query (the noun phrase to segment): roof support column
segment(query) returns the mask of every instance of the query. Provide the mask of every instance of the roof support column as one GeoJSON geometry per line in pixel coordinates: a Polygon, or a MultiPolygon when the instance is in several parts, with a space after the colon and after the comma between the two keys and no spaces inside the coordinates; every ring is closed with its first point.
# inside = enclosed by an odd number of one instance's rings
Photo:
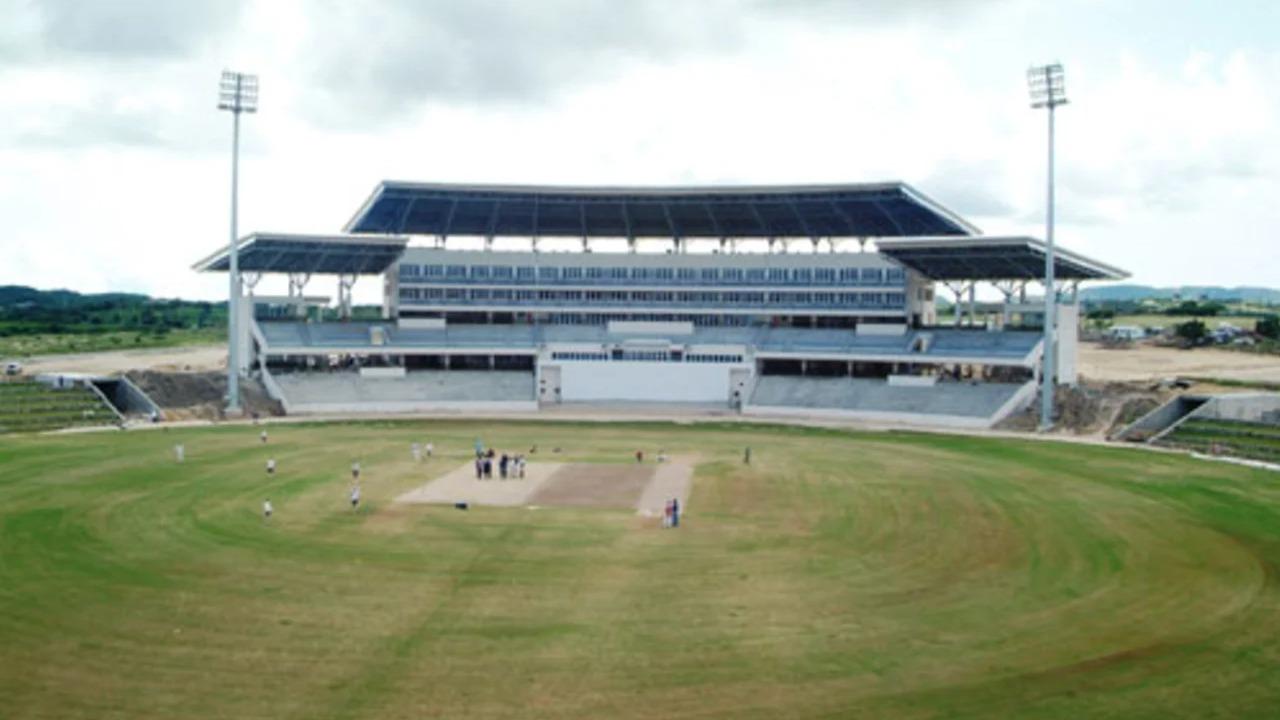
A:
{"type": "Polygon", "coordinates": [[[243,286],[247,289],[250,305],[254,301],[252,300],[254,288],[262,280],[262,272],[248,272],[240,275],[243,286]]]}
{"type": "Polygon", "coordinates": [[[342,320],[350,320],[352,315],[352,289],[358,277],[353,274],[340,274],[338,277],[338,293],[339,315],[342,320]]]}
{"type": "MultiPolygon", "coordinates": [[[[491,233],[486,235],[484,241],[484,247],[485,251],[491,251],[493,248],[494,235],[491,233]]],[[[536,236],[534,240],[536,243],[536,236]]]]}
{"type": "Polygon", "coordinates": [[[637,239],[632,235],[628,235],[626,239],[627,244],[629,253],[634,254],[637,252],[637,239]]]}
{"type": "Polygon", "coordinates": [[[972,327],[976,326],[977,322],[976,311],[976,280],[969,285],[968,292],[969,316],[969,326],[972,327]]]}
{"type": "Polygon", "coordinates": [[[310,279],[310,273],[289,273],[288,277],[289,281],[289,285],[288,296],[295,301],[296,305],[295,310],[295,314],[300,318],[305,318],[306,312],[306,307],[304,297],[304,293],[305,287],[310,279]]]}
{"type": "Polygon", "coordinates": [[[953,322],[954,327],[961,327],[963,296],[967,286],[964,282],[954,283],[943,281],[943,285],[954,295],[953,314],[954,317],[953,322]]]}

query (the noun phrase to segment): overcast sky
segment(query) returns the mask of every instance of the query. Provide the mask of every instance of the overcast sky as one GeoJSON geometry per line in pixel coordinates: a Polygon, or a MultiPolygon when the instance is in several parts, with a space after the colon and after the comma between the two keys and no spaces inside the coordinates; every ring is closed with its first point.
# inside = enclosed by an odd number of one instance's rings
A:
{"type": "MultiPolygon", "coordinates": [[[[1276,227],[1280,224],[1280,1],[1101,0],[360,0],[0,0],[0,233],[0,283],[207,298],[225,297],[225,279],[191,272],[189,265],[226,242],[228,231],[230,116],[215,110],[217,80],[223,67],[261,75],[261,111],[245,119],[241,183],[241,231],[337,232],[381,179],[558,184],[663,184],[906,181],[991,233],[1043,233],[1045,116],[1028,108],[1024,72],[1029,64],[1062,61],[1071,103],[1058,112],[1059,242],[1130,271],[1141,284],[1280,285],[1276,227]]],[[[357,300],[377,298],[377,282],[363,280],[357,300]]]]}

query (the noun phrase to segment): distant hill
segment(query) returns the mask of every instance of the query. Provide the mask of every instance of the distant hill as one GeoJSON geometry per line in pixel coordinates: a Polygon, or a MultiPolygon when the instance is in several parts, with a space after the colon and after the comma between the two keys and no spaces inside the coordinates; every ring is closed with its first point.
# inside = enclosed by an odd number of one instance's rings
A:
{"type": "Polygon", "coordinates": [[[1219,301],[1229,301],[1233,300],[1259,304],[1280,304],[1280,289],[1256,287],[1186,286],[1162,288],[1138,285],[1110,285],[1081,289],[1080,299],[1085,302],[1124,301],[1138,301],[1146,299],[1169,300],[1176,298],[1187,300],[1205,299],[1219,301]]]}
{"type": "Polygon", "coordinates": [[[15,307],[68,309],[90,305],[113,304],[138,304],[148,302],[150,297],[140,294],[117,293],[83,294],[68,290],[41,290],[25,286],[0,286],[0,308],[11,308],[15,307]]]}

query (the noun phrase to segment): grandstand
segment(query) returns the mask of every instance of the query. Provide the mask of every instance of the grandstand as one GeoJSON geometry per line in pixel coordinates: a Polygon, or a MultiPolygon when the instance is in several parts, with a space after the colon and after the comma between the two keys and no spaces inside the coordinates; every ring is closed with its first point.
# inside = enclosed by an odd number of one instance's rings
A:
{"type": "MultiPolygon", "coordinates": [[[[984,237],[969,223],[903,183],[785,187],[607,188],[449,185],[383,182],[338,236],[253,234],[242,239],[237,252],[251,302],[243,303],[241,371],[257,375],[288,412],[398,412],[481,409],[531,411],[549,405],[584,403],[690,403],[755,415],[814,415],[986,427],[1029,403],[1041,363],[1043,306],[1027,301],[1026,290],[1043,272],[1045,245],[1031,237],[984,237]],[[384,315],[379,321],[351,321],[351,288],[362,274],[381,277],[384,315]],[[308,310],[329,300],[304,293],[313,275],[336,275],[341,322],[311,322],[308,310]],[[1006,297],[999,317],[979,317],[975,309],[976,286],[985,281],[1006,297]],[[251,294],[262,274],[288,275],[288,295],[264,298],[251,294]],[[954,316],[940,320],[934,308],[939,284],[954,294],[954,316]],[[573,238],[581,252],[547,251],[548,238],[573,238]],[[526,238],[527,250],[494,250],[494,238],[526,238]],[[670,244],[663,253],[639,252],[639,239],[663,239],[670,244]],[[599,252],[600,240],[625,240],[626,252],[599,252]],[[449,247],[460,236],[485,249],[449,247]],[[795,239],[807,243],[806,252],[792,252],[795,239]]],[[[1125,273],[1074,253],[1058,251],[1055,270],[1066,286],[1059,303],[1058,382],[1075,382],[1076,287],[1083,281],[1121,278],[1125,273]]],[[[200,271],[226,271],[230,264],[225,249],[195,264],[200,271]]]]}

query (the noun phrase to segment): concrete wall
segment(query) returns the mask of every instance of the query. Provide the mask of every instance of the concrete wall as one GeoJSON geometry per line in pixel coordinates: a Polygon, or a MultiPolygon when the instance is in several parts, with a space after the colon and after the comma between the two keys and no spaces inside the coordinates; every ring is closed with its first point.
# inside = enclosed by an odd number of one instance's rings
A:
{"type": "Polygon", "coordinates": [[[1056,371],[1059,384],[1066,384],[1073,385],[1078,381],[1077,365],[1079,306],[1072,304],[1058,304],[1058,313],[1056,371]]]}
{"type": "Polygon", "coordinates": [[[612,400],[618,401],[697,402],[729,403],[730,394],[730,368],[741,368],[746,366],[717,364],[623,361],[597,362],[560,361],[562,398],[565,402],[612,400]]]}
{"type": "Polygon", "coordinates": [[[1196,418],[1260,422],[1264,420],[1263,415],[1280,411],[1280,393],[1251,393],[1245,394],[1218,395],[1197,412],[1193,413],[1196,418]]]}
{"type": "Polygon", "coordinates": [[[608,333],[619,334],[637,334],[671,336],[691,335],[695,332],[693,322],[636,321],[608,321],[608,333]]]}

